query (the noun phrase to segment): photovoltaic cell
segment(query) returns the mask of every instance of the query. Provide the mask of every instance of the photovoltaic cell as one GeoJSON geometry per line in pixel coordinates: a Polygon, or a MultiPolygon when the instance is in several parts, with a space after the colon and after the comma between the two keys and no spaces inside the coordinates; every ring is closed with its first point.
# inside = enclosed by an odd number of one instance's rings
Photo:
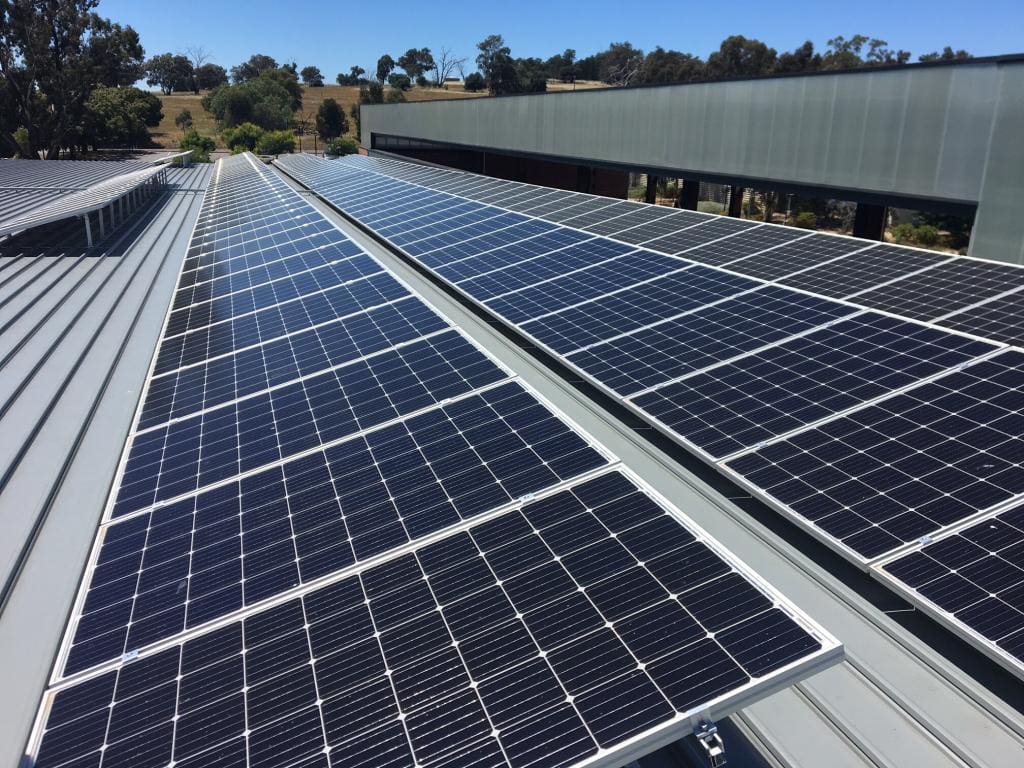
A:
{"type": "Polygon", "coordinates": [[[875,313],[867,313],[682,379],[633,398],[633,403],[717,459],[809,424],[967,362],[996,349],[993,345],[875,313]]]}
{"type": "MultiPolygon", "coordinates": [[[[731,235],[704,244],[685,252],[686,257],[710,266],[720,266],[765,250],[806,237],[807,233],[803,231],[781,227],[770,227],[753,225],[749,222],[745,222],[748,226],[741,229],[733,227],[732,222],[739,221],[735,219],[723,219],[730,224],[720,225],[731,235]]],[[[649,242],[648,247],[658,247],[649,242]]],[[[700,229],[710,226],[702,225],[700,229]]]]}
{"type": "MultiPolygon", "coordinates": [[[[872,248],[862,240],[814,234],[809,237],[804,237],[752,256],[742,258],[733,262],[728,262],[728,268],[750,276],[768,280],[776,280],[794,272],[806,269],[847,254],[872,248]]],[[[852,258],[861,258],[861,253],[852,258]]]]}
{"type": "Polygon", "coordinates": [[[273,340],[154,377],[150,383],[138,427],[143,429],[334,366],[446,328],[449,324],[419,300],[410,296],[396,302],[334,320],[273,340]]]}
{"type": "Polygon", "coordinates": [[[733,569],[732,565],[621,473],[611,472],[503,514],[163,650],[151,652],[56,693],[42,736],[36,768],[70,765],[172,764],[187,766],[377,766],[440,765],[546,767],[578,765],[649,729],[685,722],[692,710],[825,650],[823,642],[733,569]],[[729,600],[730,611],[716,609],[722,599],[729,600]]]}
{"type": "Polygon", "coordinates": [[[982,304],[937,321],[942,326],[985,337],[1018,346],[1024,346],[1024,291],[1018,291],[1007,295],[995,298],[982,304]]]}
{"type": "Polygon", "coordinates": [[[798,288],[836,298],[843,298],[915,272],[951,260],[948,255],[888,245],[876,245],[847,258],[839,259],[820,266],[780,277],[778,282],[791,287],[798,288]]]}
{"type": "Polygon", "coordinates": [[[678,317],[568,355],[567,360],[620,394],[628,395],[723,361],[764,345],[827,323],[855,312],[854,308],[776,287],[767,286],[691,312],[678,317]]]}
{"type": "Polygon", "coordinates": [[[914,601],[923,603],[958,628],[984,650],[991,653],[994,647],[1005,656],[1018,675],[1024,675],[1024,506],[1016,506],[962,529],[879,566],[888,578],[887,582],[902,590],[914,601]]]}
{"type": "Polygon", "coordinates": [[[1019,463],[1024,451],[1024,353],[1010,349],[988,359],[729,461],[726,466],[747,482],[862,559],[871,560],[888,551],[945,528],[1024,492],[1024,470],[1019,463]]]}
{"type": "MultiPolygon", "coordinates": [[[[642,241],[644,247],[670,254],[678,254],[714,240],[730,236],[758,226],[759,225],[741,219],[721,218],[702,222],[697,226],[690,227],[677,232],[642,241]]],[[[633,230],[638,237],[643,234],[644,226],[633,230]]],[[[704,259],[700,259],[703,263],[708,263],[704,259]]]]}
{"type": "Polygon", "coordinates": [[[636,206],[638,210],[628,215],[589,226],[587,230],[596,234],[605,235],[629,243],[638,243],[677,233],[683,229],[707,223],[711,220],[709,216],[690,211],[651,206],[636,206]],[[653,211],[649,213],[640,213],[652,208],[659,213],[666,211],[665,215],[655,215],[653,211]]]}
{"type": "Polygon", "coordinates": [[[512,322],[520,322],[566,308],[637,283],[687,268],[691,264],[680,259],[650,252],[638,251],[571,272],[560,271],[556,276],[522,289],[504,293],[486,300],[488,306],[512,322]]]}
{"type": "Polygon", "coordinates": [[[937,266],[920,274],[901,279],[882,287],[856,295],[855,301],[868,307],[882,309],[920,320],[931,320],[976,303],[982,299],[995,296],[1013,289],[1024,287],[1024,269],[1008,265],[964,259],[957,259],[937,266]]]}
{"type": "Polygon", "coordinates": [[[558,352],[566,353],[669,318],[707,303],[757,287],[756,283],[745,278],[715,271],[697,265],[684,271],[658,278],[642,285],[620,291],[523,324],[525,331],[558,352]]]}

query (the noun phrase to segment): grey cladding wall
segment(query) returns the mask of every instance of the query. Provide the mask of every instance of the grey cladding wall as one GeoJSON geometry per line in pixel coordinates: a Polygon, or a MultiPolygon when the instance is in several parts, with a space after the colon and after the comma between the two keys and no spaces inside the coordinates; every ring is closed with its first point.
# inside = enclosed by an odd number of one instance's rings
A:
{"type": "Polygon", "coordinates": [[[651,88],[587,91],[519,97],[364,106],[361,141],[367,147],[374,132],[514,152],[811,185],[979,204],[973,255],[1024,263],[1024,154],[1019,139],[1024,133],[1024,59],[975,63],[651,88]]]}

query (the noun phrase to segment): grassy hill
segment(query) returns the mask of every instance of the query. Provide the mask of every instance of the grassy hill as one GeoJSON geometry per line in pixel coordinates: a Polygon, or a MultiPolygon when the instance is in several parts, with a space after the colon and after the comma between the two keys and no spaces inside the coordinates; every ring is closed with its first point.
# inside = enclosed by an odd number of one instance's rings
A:
{"type": "MultiPolygon", "coordinates": [[[[154,143],[165,148],[176,148],[183,132],[173,123],[175,118],[184,108],[191,112],[195,129],[206,135],[217,136],[217,127],[214,118],[202,108],[201,97],[190,93],[175,93],[170,95],[160,95],[163,105],[163,120],[150,134],[154,143]]],[[[326,85],[320,88],[305,88],[302,108],[297,115],[308,117],[312,124],[320,104],[324,99],[333,98],[341,104],[347,116],[352,105],[358,101],[358,86],[326,85]]],[[[421,101],[451,98],[479,98],[488,94],[462,91],[461,84],[449,84],[448,89],[421,88],[414,87],[406,93],[406,101],[421,101]]],[[[572,90],[573,85],[551,81],[548,87],[550,91],[572,90]]],[[[599,87],[603,84],[582,80],[575,85],[577,89],[599,87]]],[[[349,133],[354,134],[355,126],[351,125],[349,133]]]]}

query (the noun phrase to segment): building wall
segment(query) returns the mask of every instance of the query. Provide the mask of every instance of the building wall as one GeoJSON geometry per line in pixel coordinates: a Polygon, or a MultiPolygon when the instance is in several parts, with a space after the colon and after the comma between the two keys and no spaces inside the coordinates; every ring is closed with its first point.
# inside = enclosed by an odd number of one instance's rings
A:
{"type": "Polygon", "coordinates": [[[1024,264],[1024,120],[1024,56],[964,63],[660,87],[594,90],[500,98],[363,106],[361,142],[369,148],[373,133],[419,138],[471,147],[656,171],[727,176],[770,184],[774,182],[978,206],[972,255],[1024,264]]]}

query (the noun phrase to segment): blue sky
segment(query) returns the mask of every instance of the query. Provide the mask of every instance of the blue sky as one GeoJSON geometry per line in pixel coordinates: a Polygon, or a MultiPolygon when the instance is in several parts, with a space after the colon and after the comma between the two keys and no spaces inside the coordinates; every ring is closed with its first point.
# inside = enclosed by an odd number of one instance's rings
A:
{"type": "Polygon", "coordinates": [[[356,63],[370,71],[384,51],[396,57],[410,47],[449,48],[473,61],[476,43],[491,33],[502,33],[514,56],[549,56],[571,46],[581,57],[606,47],[609,42],[627,40],[646,51],[658,45],[706,56],[725,37],[734,33],[758,38],[780,51],[792,49],[808,38],[821,50],[832,36],[859,33],[888,40],[890,47],[908,49],[916,56],[948,44],[980,56],[1017,52],[1024,47],[1024,4],[1019,0],[986,0],[982,3],[947,0],[859,0],[833,3],[792,0],[782,3],[680,0],[631,2],[598,0],[570,2],[523,0],[463,3],[361,2],[340,3],[329,0],[100,0],[99,13],[138,30],[148,55],[200,45],[213,52],[213,61],[229,68],[256,52],[319,67],[329,81],[356,63]]]}

